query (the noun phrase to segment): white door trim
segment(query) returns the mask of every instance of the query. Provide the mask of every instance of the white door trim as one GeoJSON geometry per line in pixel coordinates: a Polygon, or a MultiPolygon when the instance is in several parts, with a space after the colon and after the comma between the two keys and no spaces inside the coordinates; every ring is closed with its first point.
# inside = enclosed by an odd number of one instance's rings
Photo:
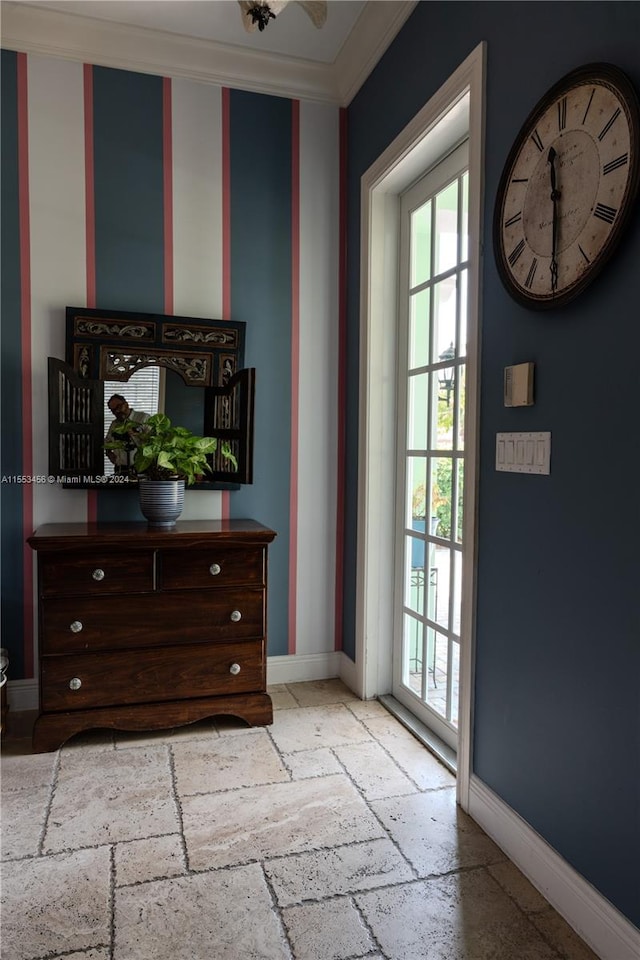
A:
{"type": "Polygon", "coordinates": [[[475,541],[479,339],[485,111],[485,72],[486,44],[481,42],[361,178],[361,246],[358,513],[356,623],[356,693],[367,698],[390,692],[392,675],[391,639],[393,635],[394,599],[391,588],[394,566],[394,511],[380,507],[394,503],[396,460],[396,355],[398,195],[469,131],[469,238],[470,250],[466,444],[471,453],[465,485],[464,538],[471,546],[466,552],[463,578],[466,588],[462,606],[462,636],[470,639],[461,646],[461,675],[457,786],[459,803],[468,810],[471,757],[476,545],[475,541]]]}

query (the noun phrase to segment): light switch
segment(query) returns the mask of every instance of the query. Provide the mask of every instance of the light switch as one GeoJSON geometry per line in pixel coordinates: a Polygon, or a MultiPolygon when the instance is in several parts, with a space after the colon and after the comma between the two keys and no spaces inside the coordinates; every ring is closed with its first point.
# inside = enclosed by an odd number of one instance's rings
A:
{"type": "Polygon", "coordinates": [[[522,433],[496,433],[496,470],[508,472],[532,473],[550,475],[550,450],[551,432],[524,432],[522,433]]]}

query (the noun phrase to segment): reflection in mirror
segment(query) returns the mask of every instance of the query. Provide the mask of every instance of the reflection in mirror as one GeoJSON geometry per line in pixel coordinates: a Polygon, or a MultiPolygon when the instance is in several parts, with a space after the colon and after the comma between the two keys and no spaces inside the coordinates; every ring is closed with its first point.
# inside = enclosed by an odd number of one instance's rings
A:
{"type": "MultiPolygon", "coordinates": [[[[126,382],[111,380],[104,381],[104,432],[105,440],[112,439],[112,429],[117,423],[128,419],[142,424],[150,416],[157,413],[165,413],[165,390],[166,370],[158,366],[150,365],[135,371],[126,382]]],[[[134,437],[126,450],[113,450],[105,451],[104,462],[104,476],[110,476],[117,474],[133,474],[133,462],[138,438],[134,437]]]]}

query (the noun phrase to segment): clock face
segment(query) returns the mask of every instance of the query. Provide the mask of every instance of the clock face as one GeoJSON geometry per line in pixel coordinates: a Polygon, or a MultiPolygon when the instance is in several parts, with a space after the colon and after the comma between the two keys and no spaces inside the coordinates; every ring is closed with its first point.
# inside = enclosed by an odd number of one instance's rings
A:
{"type": "Polygon", "coordinates": [[[595,64],[572,72],[555,85],[536,106],[521,130],[507,160],[498,191],[494,216],[494,245],[499,272],[509,292],[522,303],[539,308],[555,307],[573,298],[594,278],[611,254],[628,219],[637,194],[640,177],[639,150],[640,112],[636,95],[626,76],[610,64],[595,64]]]}

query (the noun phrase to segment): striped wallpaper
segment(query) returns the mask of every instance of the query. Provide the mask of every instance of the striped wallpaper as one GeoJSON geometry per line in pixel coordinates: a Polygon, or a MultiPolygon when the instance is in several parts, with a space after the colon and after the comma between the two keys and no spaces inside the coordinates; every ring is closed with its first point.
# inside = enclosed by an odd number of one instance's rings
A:
{"type": "Polygon", "coordinates": [[[230,319],[247,323],[246,364],[257,369],[254,484],[236,492],[187,492],[184,518],[253,517],[278,531],[270,551],[268,655],[328,653],[339,647],[341,543],[338,490],[345,452],[340,442],[344,311],[339,293],[341,266],[341,115],[337,107],[29,55],[2,51],[2,558],[2,643],[10,652],[12,680],[34,676],[34,559],[24,540],[39,524],[54,521],[140,519],[135,491],[69,491],[44,483],[19,484],[8,477],[47,475],[47,356],[64,357],[64,308],[68,304],[230,319]]]}

